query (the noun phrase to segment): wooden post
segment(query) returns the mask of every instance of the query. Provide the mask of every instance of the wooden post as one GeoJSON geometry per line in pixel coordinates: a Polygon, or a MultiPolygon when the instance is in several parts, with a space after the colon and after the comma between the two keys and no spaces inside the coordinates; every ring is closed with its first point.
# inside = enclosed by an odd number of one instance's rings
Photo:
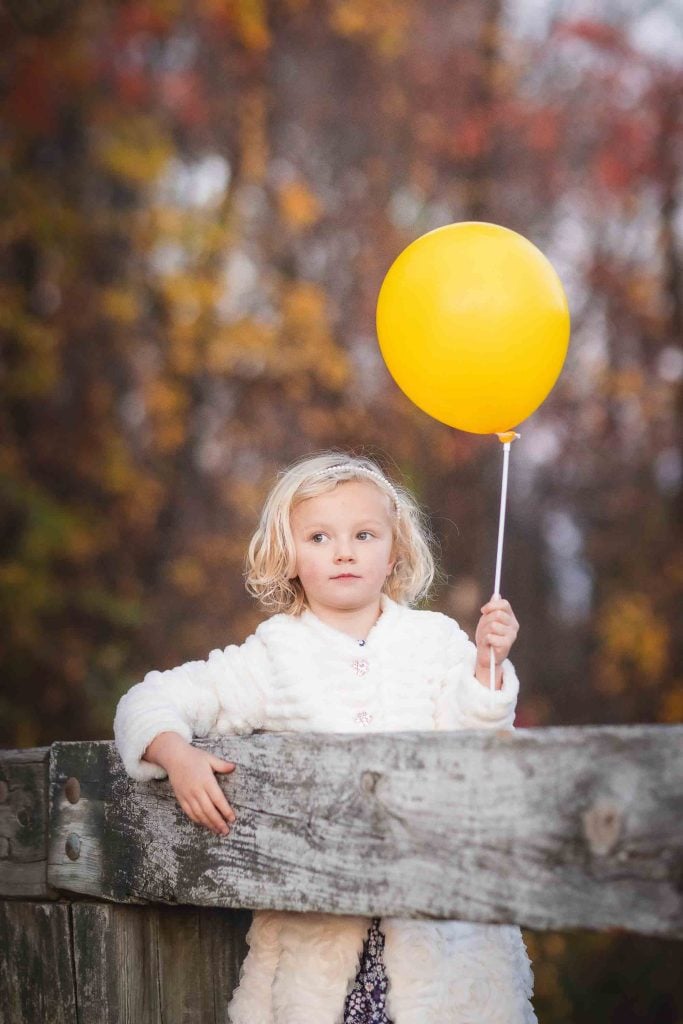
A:
{"type": "Polygon", "coordinates": [[[41,898],[57,898],[59,894],[47,886],[48,809],[48,767],[50,747],[20,750],[0,750],[0,895],[41,898]]]}

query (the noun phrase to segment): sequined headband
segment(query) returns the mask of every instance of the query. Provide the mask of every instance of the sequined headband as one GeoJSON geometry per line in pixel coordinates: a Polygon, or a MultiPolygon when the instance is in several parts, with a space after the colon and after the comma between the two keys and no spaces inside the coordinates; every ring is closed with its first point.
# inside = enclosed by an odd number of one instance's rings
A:
{"type": "Polygon", "coordinates": [[[355,476],[361,475],[367,477],[376,482],[388,490],[392,498],[394,506],[394,512],[397,519],[400,515],[400,504],[398,494],[394,487],[386,478],[376,471],[360,466],[349,464],[338,464],[312,473],[308,478],[310,480],[327,476],[331,476],[338,473],[345,473],[355,476]]]}

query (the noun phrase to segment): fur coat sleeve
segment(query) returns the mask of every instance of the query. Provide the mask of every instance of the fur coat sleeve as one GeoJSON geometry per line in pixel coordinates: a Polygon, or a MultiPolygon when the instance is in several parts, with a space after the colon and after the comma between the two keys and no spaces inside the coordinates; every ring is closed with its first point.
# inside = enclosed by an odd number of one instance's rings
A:
{"type": "Polygon", "coordinates": [[[167,773],[161,766],[142,760],[142,756],[156,735],[165,731],[177,732],[189,743],[194,736],[205,736],[211,732],[249,733],[262,727],[265,711],[264,685],[268,677],[266,653],[261,639],[255,633],[240,646],[234,645],[212,651],[205,661],[190,661],[170,670],[148,672],[142,681],[132,687],[119,701],[114,720],[115,743],[127,772],[135,779],[142,781],[165,778],[167,773]]]}
{"type": "Polygon", "coordinates": [[[492,691],[475,677],[476,647],[455,621],[436,612],[441,632],[441,649],[443,653],[443,674],[435,708],[435,725],[437,729],[512,729],[519,688],[519,683],[513,664],[507,659],[502,664],[503,676],[501,689],[492,691]]]}

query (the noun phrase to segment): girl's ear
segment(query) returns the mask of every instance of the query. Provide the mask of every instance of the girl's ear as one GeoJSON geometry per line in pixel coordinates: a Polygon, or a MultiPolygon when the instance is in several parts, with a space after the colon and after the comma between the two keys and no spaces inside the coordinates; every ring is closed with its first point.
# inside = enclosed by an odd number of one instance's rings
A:
{"type": "Polygon", "coordinates": [[[289,562],[284,572],[285,578],[289,581],[293,580],[297,578],[297,569],[295,557],[291,557],[289,562]]]}

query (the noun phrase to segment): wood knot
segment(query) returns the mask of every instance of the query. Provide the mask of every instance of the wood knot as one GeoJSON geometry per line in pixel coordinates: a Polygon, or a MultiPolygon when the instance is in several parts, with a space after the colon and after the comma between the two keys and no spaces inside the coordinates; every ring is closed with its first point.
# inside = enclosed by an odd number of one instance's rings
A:
{"type": "Polygon", "coordinates": [[[606,800],[599,800],[583,814],[582,818],[584,832],[591,852],[598,856],[605,856],[613,850],[620,836],[622,827],[622,811],[614,802],[606,800]]]}
{"type": "Polygon", "coordinates": [[[21,807],[16,814],[16,819],[23,828],[30,828],[32,821],[31,807],[21,807]]]}
{"type": "Polygon", "coordinates": [[[378,783],[381,778],[381,773],[370,771],[366,771],[361,775],[360,786],[362,791],[367,794],[374,794],[378,783]]]}

